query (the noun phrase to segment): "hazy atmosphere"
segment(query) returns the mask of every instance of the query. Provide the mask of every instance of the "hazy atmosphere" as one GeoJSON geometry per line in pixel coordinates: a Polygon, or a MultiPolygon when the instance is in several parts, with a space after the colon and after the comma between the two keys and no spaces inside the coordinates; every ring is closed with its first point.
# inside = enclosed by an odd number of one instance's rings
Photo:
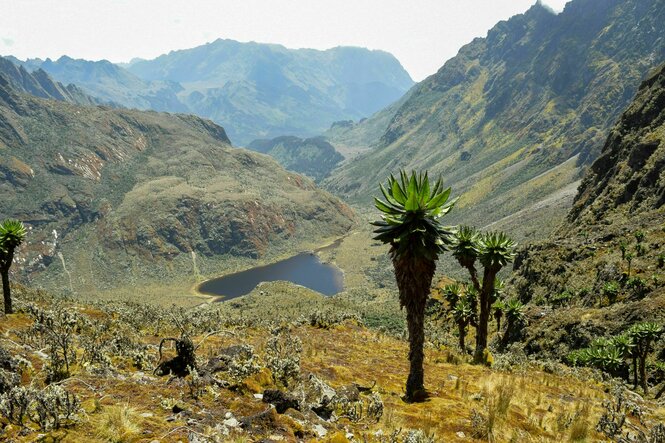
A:
{"type": "Polygon", "coordinates": [[[665,0],[60,0],[0,0],[0,280],[3,308],[0,312],[0,441],[86,443],[665,443],[665,33],[665,0]]]}
{"type": "MultiPolygon", "coordinates": [[[[126,62],[135,57],[152,58],[172,50],[194,47],[219,38],[281,44],[287,47],[325,49],[342,45],[356,46],[385,50],[395,55],[414,80],[418,81],[435,72],[444,61],[454,56],[459,48],[473,38],[484,36],[489,28],[499,21],[525,11],[536,0],[417,0],[406,2],[402,0],[292,0],[284,1],[248,0],[243,1],[213,0],[188,1],[130,0],[97,1],[83,0],[40,1],[1,0],[3,13],[0,17],[0,55],[13,55],[21,59],[34,57],[55,59],[66,53],[70,57],[94,60],[105,59],[115,62],[126,62]]],[[[565,6],[566,0],[543,0],[557,12],[565,6]]]]}

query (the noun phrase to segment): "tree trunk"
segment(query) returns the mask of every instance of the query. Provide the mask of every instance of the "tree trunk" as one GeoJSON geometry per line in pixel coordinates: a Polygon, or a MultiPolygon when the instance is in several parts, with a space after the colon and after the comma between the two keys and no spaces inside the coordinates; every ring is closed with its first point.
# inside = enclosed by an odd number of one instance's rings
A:
{"type": "Polygon", "coordinates": [[[416,401],[423,398],[425,393],[424,384],[424,331],[425,309],[435,269],[435,262],[421,257],[416,257],[412,255],[405,254],[399,257],[393,257],[393,262],[400,298],[401,307],[406,307],[410,349],[409,354],[410,370],[406,385],[406,400],[411,401],[416,401]]]}
{"type": "Polygon", "coordinates": [[[2,275],[2,281],[4,300],[4,310],[5,314],[12,314],[13,312],[9,279],[9,269],[2,269],[0,272],[2,275]]]}
{"type": "Polygon", "coordinates": [[[408,325],[410,346],[409,353],[410,370],[406,385],[406,398],[413,401],[420,392],[424,391],[424,370],[423,366],[424,358],[424,310],[417,306],[412,306],[410,309],[407,305],[407,321],[408,325]]]}
{"type": "Polygon", "coordinates": [[[664,382],[661,388],[657,393],[654,398],[657,400],[665,393],[665,382],[664,382]]]}
{"type": "Polygon", "coordinates": [[[641,383],[643,390],[645,396],[648,395],[648,383],[646,369],[646,364],[647,354],[645,354],[641,356],[640,355],[639,368],[641,383]]]}
{"type": "Polygon", "coordinates": [[[463,353],[465,353],[465,345],[466,325],[462,322],[458,322],[459,338],[459,346],[463,353]]]}
{"type": "Polygon", "coordinates": [[[485,349],[487,349],[488,335],[488,326],[491,308],[490,303],[490,298],[494,291],[495,278],[498,271],[486,268],[484,273],[481,291],[480,290],[479,297],[480,311],[478,325],[476,333],[476,348],[474,354],[474,363],[485,363],[485,349]]]}
{"type": "Polygon", "coordinates": [[[504,334],[501,340],[501,348],[504,349],[506,348],[509,342],[510,338],[510,334],[512,333],[512,329],[514,328],[513,321],[511,321],[511,318],[508,318],[506,324],[506,328],[504,332],[504,334]]]}
{"type": "Polygon", "coordinates": [[[638,374],[637,355],[633,356],[633,372],[634,388],[632,389],[636,390],[638,387],[638,374]]]}

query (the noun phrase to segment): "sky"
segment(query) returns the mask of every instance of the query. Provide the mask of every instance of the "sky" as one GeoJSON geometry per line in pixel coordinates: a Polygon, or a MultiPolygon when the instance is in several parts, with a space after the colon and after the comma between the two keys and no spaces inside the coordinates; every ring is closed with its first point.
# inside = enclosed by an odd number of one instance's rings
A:
{"type": "MultiPolygon", "coordinates": [[[[476,37],[483,37],[495,23],[527,10],[536,0],[102,0],[0,0],[0,55],[13,55],[21,59],[39,57],[56,59],[63,55],[91,60],[106,59],[115,62],[126,62],[136,57],[149,59],[170,51],[194,47],[220,38],[281,44],[287,47],[325,49],[337,46],[357,46],[388,51],[398,59],[414,80],[418,81],[435,72],[464,45],[476,37]]],[[[541,0],[557,12],[562,10],[567,0],[541,0]]]]}

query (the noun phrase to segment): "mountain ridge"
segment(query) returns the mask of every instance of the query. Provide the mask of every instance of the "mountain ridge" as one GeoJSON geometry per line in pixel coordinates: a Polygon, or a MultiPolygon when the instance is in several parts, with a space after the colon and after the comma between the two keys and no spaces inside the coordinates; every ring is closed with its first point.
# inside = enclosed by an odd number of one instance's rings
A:
{"type": "Polygon", "coordinates": [[[285,171],[269,157],[232,147],[223,128],[210,121],[194,116],[86,106],[44,99],[17,92],[7,84],[0,84],[0,152],[7,153],[0,156],[0,218],[14,217],[23,220],[31,228],[30,237],[20,253],[20,266],[15,267],[23,281],[50,288],[66,288],[77,293],[116,289],[137,284],[173,284],[185,293],[203,275],[215,276],[228,266],[246,266],[263,258],[291,252],[345,233],[355,223],[352,210],[329,194],[318,189],[310,179],[285,171]],[[192,259],[196,260],[198,272],[192,273],[192,259]]]}
{"type": "Polygon", "coordinates": [[[113,64],[105,60],[94,62],[62,56],[57,61],[33,59],[25,61],[13,60],[31,70],[42,69],[61,82],[77,84],[91,95],[132,108],[174,112],[190,112],[224,125],[234,143],[244,145],[257,138],[271,138],[283,135],[314,136],[324,131],[333,121],[366,117],[401,97],[414,84],[409,75],[392,55],[384,51],[352,47],[338,47],[323,51],[311,49],[289,49],[280,45],[219,39],[194,48],[171,51],[152,60],[136,60],[128,64],[113,64]]]}
{"type": "MultiPolygon", "coordinates": [[[[665,59],[665,38],[657,32],[657,24],[665,20],[662,0],[611,2],[595,0],[572,0],[559,15],[536,3],[527,12],[498,23],[484,38],[477,38],[463,48],[436,73],[414,87],[405,102],[393,113],[376,146],[336,170],[323,184],[326,188],[354,202],[366,205],[385,176],[399,168],[427,169],[443,178],[462,197],[452,217],[454,221],[484,226],[548,198],[581,178],[581,167],[590,163],[599,153],[605,134],[633,96],[642,79],[658,60],[665,59]]],[[[537,221],[551,230],[562,220],[574,197],[570,195],[544,215],[537,221]]],[[[371,117],[359,126],[374,124],[371,117]]]]}
{"type": "MultiPolygon", "coordinates": [[[[532,320],[523,337],[526,352],[546,357],[564,358],[570,351],[588,346],[595,338],[620,334],[633,324],[646,321],[661,323],[665,320],[665,287],[662,281],[665,210],[665,65],[661,65],[643,81],[634,100],[627,108],[610,131],[601,153],[586,173],[566,220],[548,239],[522,247],[516,259],[510,285],[520,299],[531,304],[532,320]],[[616,288],[616,293],[610,296],[608,288],[616,288]]],[[[663,340],[656,347],[656,355],[665,356],[663,340]]]]}

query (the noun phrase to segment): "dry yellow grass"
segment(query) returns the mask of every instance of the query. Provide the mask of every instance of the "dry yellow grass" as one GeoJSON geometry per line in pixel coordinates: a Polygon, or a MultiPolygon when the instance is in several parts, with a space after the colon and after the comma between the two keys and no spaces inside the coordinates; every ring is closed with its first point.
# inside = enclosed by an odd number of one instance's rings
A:
{"type": "MultiPolygon", "coordinates": [[[[347,431],[353,433],[357,441],[381,441],[375,435],[380,429],[385,437],[398,429],[420,429],[440,441],[467,441],[480,431],[470,420],[474,411],[484,419],[485,440],[497,442],[603,441],[594,429],[602,409],[602,400],[607,398],[603,385],[526,368],[510,373],[465,363],[465,358],[448,349],[426,348],[426,386],[430,395],[424,403],[405,403],[402,399],[404,382],[408,372],[408,343],[350,322],[328,329],[300,326],[290,332],[302,339],[301,371],[314,373],[335,388],[354,383],[373,387],[381,396],[386,407],[379,423],[355,423],[342,418],[324,440],[316,440],[288,415],[273,414],[267,427],[247,433],[231,432],[227,441],[255,441],[274,435],[287,441],[345,442],[347,431]]],[[[186,441],[189,433],[196,432],[204,436],[214,434],[214,424],[220,422],[230,410],[238,419],[265,411],[268,406],[252,395],[274,385],[268,370],[264,370],[246,380],[242,389],[205,388],[198,398],[192,398],[187,380],[168,381],[168,377],[158,378],[120,365],[116,375],[91,375],[79,366],[71,377],[63,382],[63,386],[78,395],[85,411],[79,425],[49,433],[50,438],[63,442],[142,441],[186,441]],[[176,404],[188,412],[186,416],[173,416],[172,406],[176,404]],[[205,430],[188,425],[189,417],[205,425],[205,430]]],[[[223,347],[240,343],[251,344],[261,356],[271,332],[261,328],[239,328],[231,335],[214,335],[207,338],[197,353],[202,358],[213,356],[223,347]]],[[[5,340],[19,341],[17,332],[28,327],[31,322],[23,313],[0,318],[0,330],[5,340]]],[[[33,441],[38,431],[21,435],[17,426],[8,426],[3,437],[17,441],[33,441]]],[[[42,376],[33,352],[18,351],[35,361],[31,382],[39,384],[42,376]]],[[[82,312],[98,318],[106,314],[88,307],[82,312]]],[[[665,409],[655,409],[651,418],[665,420],[665,409]]],[[[159,337],[145,336],[144,342],[153,346],[159,342],[159,337]]]]}

